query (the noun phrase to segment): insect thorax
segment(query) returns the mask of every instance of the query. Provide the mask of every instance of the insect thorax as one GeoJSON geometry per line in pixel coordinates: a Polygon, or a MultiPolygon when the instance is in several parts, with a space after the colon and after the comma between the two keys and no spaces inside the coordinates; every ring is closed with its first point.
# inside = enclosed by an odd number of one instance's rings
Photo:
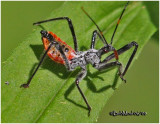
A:
{"type": "Polygon", "coordinates": [[[71,64],[69,65],[71,65],[71,69],[73,69],[73,71],[76,67],[80,66],[81,68],[85,68],[87,64],[89,64],[94,65],[99,63],[100,62],[100,58],[97,54],[97,50],[93,49],[90,49],[90,50],[82,52],[83,51],[78,52],[76,57],[71,60],[71,64]]]}
{"type": "Polygon", "coordinates": [[[88,63],[89,63],[93,65],[100,63],[100,58],[97,54],[98,51],[94,49],[90,49],[90,51],[89,49],[85,55],[85,58],[87,62],[88,63]]]}

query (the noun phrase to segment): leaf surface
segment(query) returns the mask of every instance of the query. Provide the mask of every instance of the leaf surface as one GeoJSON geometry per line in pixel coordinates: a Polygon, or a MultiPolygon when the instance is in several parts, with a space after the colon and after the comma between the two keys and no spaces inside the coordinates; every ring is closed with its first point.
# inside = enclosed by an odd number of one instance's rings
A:
{"type": "MultiPolygon", "coordinates": [[[[48,58],[46,58],[43,64],[36,74],[31,83],[30,88],[27,89],[19,88],[21,84],[26,82],[32,73],[40,58],[43,50],[40,33],[41,28],[35,26],[32,34],[29,35],[27,39],[23,41],[21,45],[17,47],[5,63],[2,63],[2,79],[1,86],[2,92],[1,96],[2,104],[1,102],[2,123],[19,123],[40,122],[44,123],[55,122],[85,122],[83,123],[92,122],[96,122],[100,112],[114,92],[115,88],[118,88],[121,83],[123,83],[117,76],[117,69],[115,68],[111,70],[103,72],[98,71],[92,67],[88,65],[88,73],[84,80],[81,81],[80,86],[82,90],[87,98],[89,103],[92,107],[91,115],[88,118],[88,111],[86,110],[86,106],[74,83],[75,78],[79,71],[79,69],[72,72],[67,72],[64,66],[54,62],[48,58]],[[10,84],[8,85],[4,84],[7,80],[10,84]]],[[[110,42],[111,37],[116,24],[126,2],[66,2],[61,7],[54,10],[48,18],[67,16],[72,19],[77,37],[80,50],[86,50],[90,48],[92,32],[97,29],[95,26],[81,10],[80,8],[82,5],[85,9],[97,23],[102,30],[108,42],[110,42]]],[[[138,57],[143,47],[156,30],[156,29],[150,20],[146,9],[141,2],[131,2],[127,8],[118,28],[113,42],[113,46],[118,49],[132,41],[136,41],[139,45],[139,47],[134,60],[138,57]]],[[[46,30],[54,32],[63,40],[73,47],[72,37],[66,21],[57,21],[44,24],[42,25],[46,30]]],[[[119,56],[121,61],[125,66],[133,50],[132,49],[119,56]]],[[[98,39],[96,46],[97,49],[102,47],[103,45],[98,39]]]]}

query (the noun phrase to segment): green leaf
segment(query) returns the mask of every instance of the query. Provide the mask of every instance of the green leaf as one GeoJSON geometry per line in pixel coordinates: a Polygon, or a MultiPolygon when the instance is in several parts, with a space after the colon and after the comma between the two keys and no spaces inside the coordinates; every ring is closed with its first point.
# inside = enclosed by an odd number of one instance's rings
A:
{"type": "MultiPolygon", "coordinates": [[[[31,82],[30,88],[26,89],[20,88],[21,84],[26,82],[32,73],[40,58],[43,48],[40,33],[41,28],[35,26],[33,33],[29,35],[27,39],[23,41],[21,45],[17,47],[5,63],[2,63],[2,81],[1,85],[2,89],[1,96],[1,104],[2,122],[18,123],[41,122],[45,123],[54,122],[96,122],[100,112],[114,92],[115,88],[118,88],[121,83],[124,83],[117,77],[117,69],[115,68],[111,70],[103,72],[99,72],[91,66],[88,66],[88,73],[84,80],[79,85],[87,98],[89,103],[92,107],[91,115],[88,118],[88,111],[86,110],[86,106],[74,83],[74,81],[79,70],[71,72],[67,72],[64,66],[56,63],[47,58],[31,82]],[[9,85],[4,84],[8,80],[9,85]]],[[[67,16],[71,18],[74,25],[80,50],[87,50],[90,46],[92,33],[96,28],[95,26],[81,10],[80,8],[82,5],[101,28],[108,42],[109,42],[118,19],[126,2],[66,2],[61,7],[54,10],[48,18],[51,18],[63,16],[67,16]]],[[[156,30],[154,26],[151,22],[145,7],[141,2],[131,2],[128,7],[120,23],[114,39],[113,46],[118,49],[132,41],[136,41],[139,45],[139,47],[135,58],[137,58],[142,50],[143,47],[156,30]]],[[[63,40],[73,47],[72,38],[66,21],[57,21],[43,24],[44,28],[57,34],[63,40]]],[[[120,56],[120,60],[125,66],[127,62],[133,50],[133,49],[120,56]]],[[[98,41],[95,48],[100,48],[103,44],[98,41]]]]}

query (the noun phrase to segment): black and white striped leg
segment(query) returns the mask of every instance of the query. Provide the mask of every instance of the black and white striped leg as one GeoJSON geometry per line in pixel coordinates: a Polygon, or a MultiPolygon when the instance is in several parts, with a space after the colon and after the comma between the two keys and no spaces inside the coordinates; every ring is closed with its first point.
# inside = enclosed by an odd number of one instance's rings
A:
{"type": "Polygon", "coordinates": [[[119,75],[122,80],[122,81],[126,82],[127,81],[123,78],[122,69],[122,64],[120,62],[116,61],[114,62],[109,62],[111,63],[103,62],[102,62],[96,65],[94,65],[95,68],[99,70],[105,70],[111,67],[117,66],[119,69],[119,75]]]}

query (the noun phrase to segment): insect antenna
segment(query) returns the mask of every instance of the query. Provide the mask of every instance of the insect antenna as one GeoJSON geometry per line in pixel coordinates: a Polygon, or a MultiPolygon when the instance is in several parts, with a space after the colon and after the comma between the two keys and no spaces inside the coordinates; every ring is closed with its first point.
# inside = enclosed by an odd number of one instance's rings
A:
{"type": "Polygon", "coordinates": [[[108,44],[101,30],[94,20],[93,20],[89,14],[85,11],[83,7],[80,8],[83,10],[83,11],[91,20],[96,26],[100,33],[102,37],[105,42],[105,44],[107,44],[108,46],[108,44]]]}
{"type": "Polygon", "coordinates": [[[126,10],[127,4],[128,6],[129,1],[128,1],[125,6],[119,18],[116,26],[111,39],[111,45],[113,43],[113,39],[118,26],[123,15],[125,10],[126,10]]]}

